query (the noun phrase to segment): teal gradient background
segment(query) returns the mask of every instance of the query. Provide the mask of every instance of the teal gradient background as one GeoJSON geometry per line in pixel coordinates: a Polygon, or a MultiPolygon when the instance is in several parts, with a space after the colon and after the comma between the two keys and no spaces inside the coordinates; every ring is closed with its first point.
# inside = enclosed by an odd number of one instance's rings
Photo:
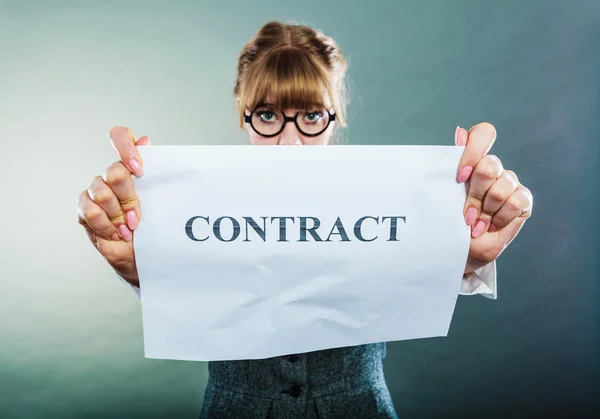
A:
{"type": "Polygon", "coordinates": [[[499,298],[459,297],[448,338],[389,343],[386,364],[387,383],[402,418],[475,417],[525,417],[552,413],[553,417],[591,417],[600,410],[599,330],[598,165],[600,133],[600,0],[450,1],[144,1],[0,1],[0,220],[0,418],[194,418],[199,414],[207,375],[206,363],[149,360],[143,357],[140,302],[133,292],[123,285],[89,242],[75,215],[76,198],[116,157],[107,138],[112,125],[130,125],[138,135],[150,135],[153,144],[243,144],[246,140],[237,123],[232,92],[238,51],[266,20],[275,19],[313,25],[336,39],[349,59],[350,103],[347,144],[452,144],[456,125],[468,128],[481,120],[494,123],[499,136],[492,151],[534,194],[534,213],[512,245],[498,259],[499,298]]]}

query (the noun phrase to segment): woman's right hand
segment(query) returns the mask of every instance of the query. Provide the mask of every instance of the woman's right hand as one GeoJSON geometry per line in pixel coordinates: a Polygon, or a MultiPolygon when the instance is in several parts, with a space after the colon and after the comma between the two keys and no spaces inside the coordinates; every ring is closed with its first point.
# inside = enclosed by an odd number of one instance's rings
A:
{"type": "Polygon", "coordinates": [[[143,173],[143,163],[136,146],[149,145],[149,137],[142,137],[136,141],[134,133],[126,127],[117,126],[110,131],[111,144],[120,157],[120,161],[114,163],[108,167],[102,176],[96,176],[89,187],[80,194],[77,207],[78,222],[84,227],[91,242],[119,275],[130,284],[139,287],[139,279],[135,259],[133,244],[133,231],[137,228],[141,215],[139,202],[135,190],[131,174],[141,177],[143,173]]]}

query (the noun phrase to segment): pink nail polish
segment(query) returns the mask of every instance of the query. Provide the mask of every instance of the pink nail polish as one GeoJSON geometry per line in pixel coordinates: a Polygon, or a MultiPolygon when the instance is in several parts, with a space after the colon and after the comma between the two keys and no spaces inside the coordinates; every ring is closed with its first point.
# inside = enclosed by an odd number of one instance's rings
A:
{"type": "Polygon", "coordinates": [[[114,241],[118,241],[120,238],[119,236],[116,232],[111,235],[111,239],[114,241]]]}
{"type": "Polygon", "coordinates": [[[473,224],[477,218],[478,214],[478,210],[474,207],[470,207],[467,211],[465,215],[465,221],[468,226],[474,225],[473,224]]]}
{"type": "Polygon", "coordinates": [[[138,177],[141,177],[143,174],[143,172],[140,164],[136,159],[132,159],[129,161],[129,165],[134,174],[138,177]]]}
{"type": "Polygon", "coordinates": [[[492,223],[488,229],[489,232],[493,232],[497,230],[497,227],[494,225],[492,223]]]}
{"type": "Polygon", "coordinates": [[[138,226],[138,218],[136,213],[135,210],[131,210],[127,211],[126,216],[127,224],[130,230],[136,230],[138,226]]]}
{"type": "Polygon", "coordinates": [[[457,133],[457,145],[462,146],[466,146],[467,140],[467,138],[464,130],[460,129],[459,129],[457,133]]]}
{"type": "Polygon", "coordinates": [[[119,231],[124,240],[129,241],[133,240],[132,239],[132,234],[128,227],[124,224],[123,224],[119,226],[119,231]]]}
{"type": "Polygon", "coordinates": [[[479,220],[473,229],[472,234],[473,238],[477,238],[481,236],[483,234],[485,227],[485,222],[481,220],[479,220]]]}
{"type": "Polygon", "coordinates": [[[455,132],[455,145],[458,145],[458,135],[460,127],[458,126],[457,125],[455,132]]]}
{"type": "Polygon", "coordinates": [[[461,183],[465,182],[469,177],[471,174],[473,170],[473,167],[471,166],[465,166],[461,172],[460,172],[458,180],[461,183]]]}

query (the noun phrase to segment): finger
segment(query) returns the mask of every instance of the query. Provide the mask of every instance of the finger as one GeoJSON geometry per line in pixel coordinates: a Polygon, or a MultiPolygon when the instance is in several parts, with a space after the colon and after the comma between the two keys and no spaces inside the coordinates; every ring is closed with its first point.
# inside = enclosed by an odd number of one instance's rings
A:
{"type": "Polygon", "coordinates": [[[119,240],[117,229],[109,219],[105,211],[98,205],[92,201],[88,193],[88,190],[84,190],[79,196],[77,210],[78,218],[78,222],[86,228],[86,230],[91,229],[93,233],[107,240],[119,240]]]}
{"type": "MultiPolygon", "coordinates": [[[[124,219],[127,228],[131,231],[137,229],[141,216],[139,202],[131,175],[128,169],[120,162],[115,162],[103,173],[103,180],[108,186],[114,194],[121,215],[124,219]]],[[[123,227],[119,226],[119,232],[128,234],[123,227]]]]}
{"type": "Polygon", "coordinates": [[[477,238],[486,230],[487,226],[486,222],[480,219],[476,220],[481,216],[484,200],[489,189],[497,180],[502,175],[503,169],[500,161],[495,155],[487,155],[476,165],[471,177],[467,197],[465,204],[464,211],[465,221],[467,225],[472,226],[472,232],[473,238],[477,238]]]}
{"type": "Polygon", "coordinates": [[[506,229],[508,228],[508,233],[516,235],[523,222],[530,217],[532,212],[533,200],[531,192],[527,188],[520,184],[517,188],[503,204],[493,217],[490,223],[494,226],[491,231],[506,229]]]}
{"type": "Polygon", "coordinates": [[[132,173],[139,177],[143,176],[143,162],[140,154],[136,147],[135,135],[131,129],[121,126],[112,128],[109,134],[113,148],[117,153],[121,161],[129,170],[132,173]]]}
{"type": "MultiPolygon", "coordinates": [[[[97,176],[88,190],[88,194],[91,200],[101,208],[106,214],[109,220],[119,232],[122,238],[128,241],[132,239],[131,231],[127,231],[127,229],[125,217],[118,199],[114,192],[104,181],[103,177],[97,176]]],[[[128,170],[123,167],[123,169],[129,174],[128,170]]],[[[123,165],[119,162],[122,167],[123,165]]]]}
{"type": "Polygon", "coordinates": [[[496,131],[494,126],[486,122],[473,126],[469,131],[467,141],[463,144],[464,138],[463,128],[457,134],[457,145],[466,145],[466,147],[460,160],[458,170],[458,181],[462,183],[468,180],[474,169],[480,160],[488,153],[496,139],[496,131]]]}
{"type": "Polygon", "coordinates": [[[504,170],[499,178],[491,186],[486,193],[479,219],[484,221],[489,227],[492,218],[499,210],[506,201],[516,190],[519,184],[516,174],[512,171],[508,170],[504,170]]]}

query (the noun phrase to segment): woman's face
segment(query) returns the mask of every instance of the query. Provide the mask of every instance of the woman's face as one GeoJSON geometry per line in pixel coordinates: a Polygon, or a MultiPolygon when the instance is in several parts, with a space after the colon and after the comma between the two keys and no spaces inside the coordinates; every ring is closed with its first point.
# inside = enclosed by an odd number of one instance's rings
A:
{"type": "MultiPolygon", "coordinates": [[[[245,122],[244,127],[248,134],[251,145],[327,145],[331,137],[335,121],[332,121],[324,132],[316,136],[308,136],[299,131],[296,125],[292,122],[287,122],[283,130],[277,135],[270,137],[266,137],[261,135],[254,130],[250,123],[245,122]]],[[[255,116],[255,118],[262,118],[266,123],[275,120],[274,115],[283,113],[285,116],[292,117],[302,111],[299,109],[287,108],[289,109],[277,110],[273,113],[265,113],[261,115],[255,116]]],[[[304,121],[312,121],[317,117],[314,115],[306,115],[304,121]]],[[[246,116],[251,113],[246,109],[246,116]]],[[[239,99],[238,102],[238,110],[239,108],[239,99]]]]}

